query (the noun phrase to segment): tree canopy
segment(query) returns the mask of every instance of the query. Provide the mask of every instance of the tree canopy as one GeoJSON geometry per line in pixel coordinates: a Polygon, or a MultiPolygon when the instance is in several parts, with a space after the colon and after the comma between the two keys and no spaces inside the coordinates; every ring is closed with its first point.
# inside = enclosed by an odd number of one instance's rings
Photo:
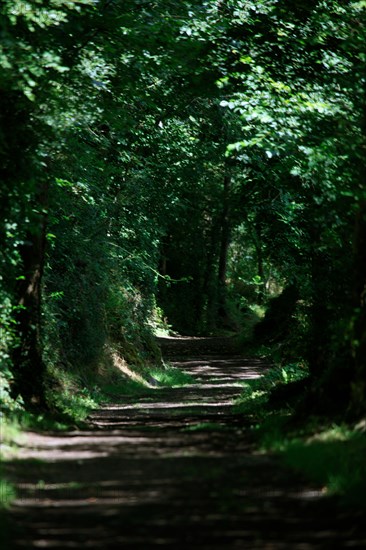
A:
{"type": "Polygon", "coordinates": [[[342,395],[342,406],[355,416],[366,409],[366,206],[365,183],[366,100],[366,2],[343,0],[214,0],[159,0],[4,0],[0,8],[0,174],[0,271],[1,375],[11,399],[21,398],[28,407],[50,406],[50,392],[56,372],[98,372],[113,349],[133,365],[160,359],[153,337],[153,324],[165,322],[183,334],[212,334],[245,331],[261,308],[268,313],[253,332],[261,342],[277,343],[285,360],[300,357],[309,364],[313,394],[321,407],[342,395]]]}

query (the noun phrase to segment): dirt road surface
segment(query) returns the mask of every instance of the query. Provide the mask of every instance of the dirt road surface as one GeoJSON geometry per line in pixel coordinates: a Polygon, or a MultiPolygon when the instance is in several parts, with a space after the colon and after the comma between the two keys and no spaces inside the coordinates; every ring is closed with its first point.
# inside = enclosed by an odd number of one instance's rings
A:
{"type": "Polygon", "coordinates": [[[165,358],[195,378],[195,383],[182,388],[157,388],[137,400],[131,398],[106,406],[91,415],[89,430],[62,433],[28,434],[16,459],[5,466],[7,475],[16,484],[18,497],[10,510],[6,544],[2,550],[44,548],[62,550],[73,548],[112,548],[148,550],[152,548],[287,550],[366,548],[366,521],[362,516],[342,509],[335,498],[327,497],[321,487],[313,485],[280,464],[278,458],[260,454],[253,443],[248,419],[233,412],[232,404],[246,380],[261,376],[267,367],[258,359],[247,359],[235,354],[228,339],[168,338],[160,340],[165,358]]]}

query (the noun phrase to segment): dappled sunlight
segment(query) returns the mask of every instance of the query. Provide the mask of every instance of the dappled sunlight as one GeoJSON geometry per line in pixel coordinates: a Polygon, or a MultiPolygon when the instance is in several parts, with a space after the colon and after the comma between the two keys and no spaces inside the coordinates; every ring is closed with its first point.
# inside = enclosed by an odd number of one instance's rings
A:
{"type": "Polygon", "coordinates": [[[251,550],[300,550],[325,547],[340,548],[347,547],[349,541],[366,542],[364,531],[357,531],[358,519],[352,514],[340,513],[336,500],[326,495],[322,486],[309,483],[283,466],[275,457],[257,452],[251,441],[250,421],[234,411],[232,405],[246,381],[260,377],[269,366],[230,356],[227,361],[207,358],[179,362],[179,368],[193,375],[197,382],[178,388],[157,387],[151,395],[107,405],[89,415],[90,430],[45,434],[29,433],[16,457],[5,464],[8,477],[16,482],[17,498],[12,506],[11,519],[14,524],[15,548],[93,548],[170,548],[180,546],[207,550],[229,548],[247,548],[251,550]]]}
{"type": "Polygon", "coordinates": [[[71,546],[87,536],[88,546],[113,548],[117,541],[123,541],[129,548],[138,543],[146,547],[165,546],[189,541],[193,536],[197,549],[199,544],[207,548],[222,539],[224,546],[234,547],[246,543],[251,548],[263,548],[270,540],[274,548],[282,548],[283,527],[291,530],[286,535],[287,542],[300,550],[304,547],[304,539],[313,545],[318,539],[335,537],[335,531],[331,527],[333,519],[325,514],[324,499],[320,492],[292,479],[285,482],[277,463],[263,456],[260,460],[247,453],[226,454],[220,457],[213,457],[208,454],[201,457],[178,456],[153,459],[143,455],[143,449],[138,449],[134,460],[127,460],[121,455],[115,458],[94,459],[85,463],[66,464],[61,461],[56,464],[42,465],[24,462],[23,479],[42,475],[43,483],[19,482],[19,496],[13,507],[14,518],[25,526],[25,532],[38,533],[31,544],[26,534],[18,537],[18,548],[40,547],[61,548],[69,541],[71,546]],[[307,533],[310,511],[313,504],[312,531],[307,533]],[[93,479],[98,471],[98,482],[93,479]]]}
{"type": "MultiPolygon", "coordinates": [[[[231,401],[229,402],[224,401],[211,403],[204,400],[200,402],[189,401],[185,403],[179,401],[170,403],[164,402],[140,403],[137,405],[123,405],[117,409],[113,409],[114,410],[124,411],[135,410],[139,411],[144,410],[169,409],[175,409],[173,408],[181,409],[193,407],[213,407],[218,408],[224,406],[230,406],[232,405],[231,401]]],[[[107,412],[112,409],[104,408],[104,411],[107,412]]],[[[93,415],[94,419],[97,415],[93,415]]]]}

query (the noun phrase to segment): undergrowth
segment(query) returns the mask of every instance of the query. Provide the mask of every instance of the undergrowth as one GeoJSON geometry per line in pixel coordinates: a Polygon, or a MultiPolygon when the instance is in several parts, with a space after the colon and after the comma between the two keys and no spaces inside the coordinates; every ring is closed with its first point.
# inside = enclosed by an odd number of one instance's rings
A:
{"type": "Polygon", "coordinates": [[[2,525],[4,518],[4,511],[8,509],[16,497],[16,492],[14,486],[4,475],[2,469],[2,464],[6,457],[7,451],[14,449],[16,446],[16,441],[20,436],[19,426],[15,422],[11,422],[5,418],[3,414],[0,413],[0,531],[5,527],[2,525]]]}
{"type": "Polygon", "coordinates": [[[135,369],[127,365],[124,361],[111,362],[101,367],[100,372],[85,371],[81,369],[68,370],[53,366],[49,368],[49,375],[46,387],[46,393],[49,410],[40,412],[26,411],[21,399],[14,400],[10,396],[10,390],[7,386],[2,393],[2,400],[0,414],[1,430],[7,441],[15,438],[15,434],[22,430],[34,430],[39,431],[50,430],[54,431],[72,429],[85,426],[88,415],[104,403],[130,398],[151,394],[159,387],[177,387],[194,383],[193,377],[169,365],[147,365],[135,369]]]}
{"type": "Polygon", "coordinates": [[[245,414],[253,420],[253,430],[261,453],[276,453],[286,466],[303,474],[310,480],[318,484],[325,495],[336,495],[345,506],[366,510],[366,419],[355,426],[325,418],[313,417],[301,419],[297,413],[297,404],[291,405],[284,399],[280,407],[274,408],[271,398],[278,389],[285,395],[286,388],[290,389],[291,383],[296,383],[308,377],[308,371],[305,363],[300,361],[281,366],[279,365],[269,368],[261,378],[248,381],[242,393],[234,405],[235,411],[245,414]]]}
{"type": "Polygon", "coordinates": [[[283,412],[276,415],[268,415],[262,426],[257,426],[257,434],[260,447],[263,452],[274,452],[279,455],[284,463],[293,469],[303,473],[309,479],[319,484],[325,494],[338,495],[343,504],[357,508],[366,508],[365,496],[366,492],[366,433],[365,429],[366,421],[355,426],[351,426],[344,423],[337,424],[318,418],[311,418],[300,424],[294,424],[283,412]]]}
{"type": "Polygon", "coordinates": [[[164,369],[158,369],[153,367],[148,370],[148,375],[157,381],[161,386],[170,387],[176,387],[183,386],[189,384],[193,384],[195,381],[194,377],[182,371],[177,368],[170,365],[165,365],[164,369]]]}
{"type": "Polygon", "coordinates": [[[298,361],[281,366],[279,365],[270,367],[265,371],[264,375],[258,378],[246,381],[243,391],[236,401],[234,407],[235,413],[252,414],[261,417],[265,417],[268,412],[267,410],[271,394],[276,388],[295,382],[306,379],[309,375],[308,369],[306,365],[303,361],[298,361]]]}
{"type": "Polygon", "coordinates": [[[1,473],[0,474],[0,511],[8,509],[16,497],[16,492],[15,488],[12,483],[7,480],[2,478],[1,473]]]}

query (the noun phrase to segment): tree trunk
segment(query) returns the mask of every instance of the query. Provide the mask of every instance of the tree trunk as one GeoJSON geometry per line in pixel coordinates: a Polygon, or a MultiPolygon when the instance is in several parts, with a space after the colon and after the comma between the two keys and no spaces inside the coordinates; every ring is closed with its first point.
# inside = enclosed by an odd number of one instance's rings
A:
{"type": "Polygon", "coordinates": [[[37,197],[37,205],[40,212],[38,223],[32,226],[26,237],[25,242],[20,251],[22,261],[23,275],[19,282],[17,292],[18,300],[17,329],[19,345],[13,350],[14,376],[13,394],[22,396],[27,406],[32,407],[46,408],[46,402],[44,390],[44,383],[45,367],[42,356],[41,333],[41,285],[45,262],[46,230],[47,221],[45,211],[48,201],[48,185],[44,184],[37,197]]]}
{"type": "Polygon", "coordinates": [[[353,330],[351,347],[354,363],[354,374],[351,387],[351,397],[350,410],[352,414],[359,415],[366,411],[366,201],[363,201],[360,205],[356,221],[354,249],[355,257],[355,272],[354,295],[355,308],[353,330]]]}
{"type": "Polygon", "coordinates": [[[217,284],[215,272],[215,263],[217,258],[218,246],[219,243],[221,220],[215,216],[212,220],[212,225],[209,236],[207,246],[208,251],[206,257],[206,262],[202,287],[203,304],[202,327],[206,331],[211,332],[216,329],[217,295],[217,284]]]}
{"type": "Polygon", "coordinates": [[[327,366],[327,357],[329,336],[328,331],[329,319],[327,306],[328,302],[327,290],[327,285],[326,260],[319,251],[320,241],[320,236],[314,226],[311,231],[311,279],[312,289],[310,317],[311,325],[310,333],[309,360],[309,367],[310,373],[316,380],[320,376],[327,366]]]}
{"type": "Polygon", "coordinates": [[[253,233],[254,233],[253,237],[254,246],[256,251],[257,261],[257,274],[260,278],[261,282],[259,286],[258,297],[258,303],[263,305],[264,297],[264,272],[263,257],[262,236],[262,232],[261,228],[260,223],[256,223],[254,229],[253,233]]]}
{"type": "Polygon", "coordinates": [[[366,137],[366,86],[364,85],[362,101],[362,112],[363,116],[361,125],[362,137],[361,149],[359,159],[359,187],[363,196],[360,201],[355,223],[354,244],[354,309],[353,332],[351,342],[351,350],[354,361],[354,373],[351,387],[350,414],[360,415],[366,411],[366,201],[364,197],[366,186],[366,168],[365,159],[366,137]]]}
{"type": "Polygon", "coordinates": [[[221,224],[221,233],[219,257],[218,280],[218,315],[220,319],[225,319],[227,315],[226,300],[226,279],[227,267],[228,253],[230,242],[230,203],[231,177],[226,167],[224,179],[223,200],[223,206],[221,224]]]}

